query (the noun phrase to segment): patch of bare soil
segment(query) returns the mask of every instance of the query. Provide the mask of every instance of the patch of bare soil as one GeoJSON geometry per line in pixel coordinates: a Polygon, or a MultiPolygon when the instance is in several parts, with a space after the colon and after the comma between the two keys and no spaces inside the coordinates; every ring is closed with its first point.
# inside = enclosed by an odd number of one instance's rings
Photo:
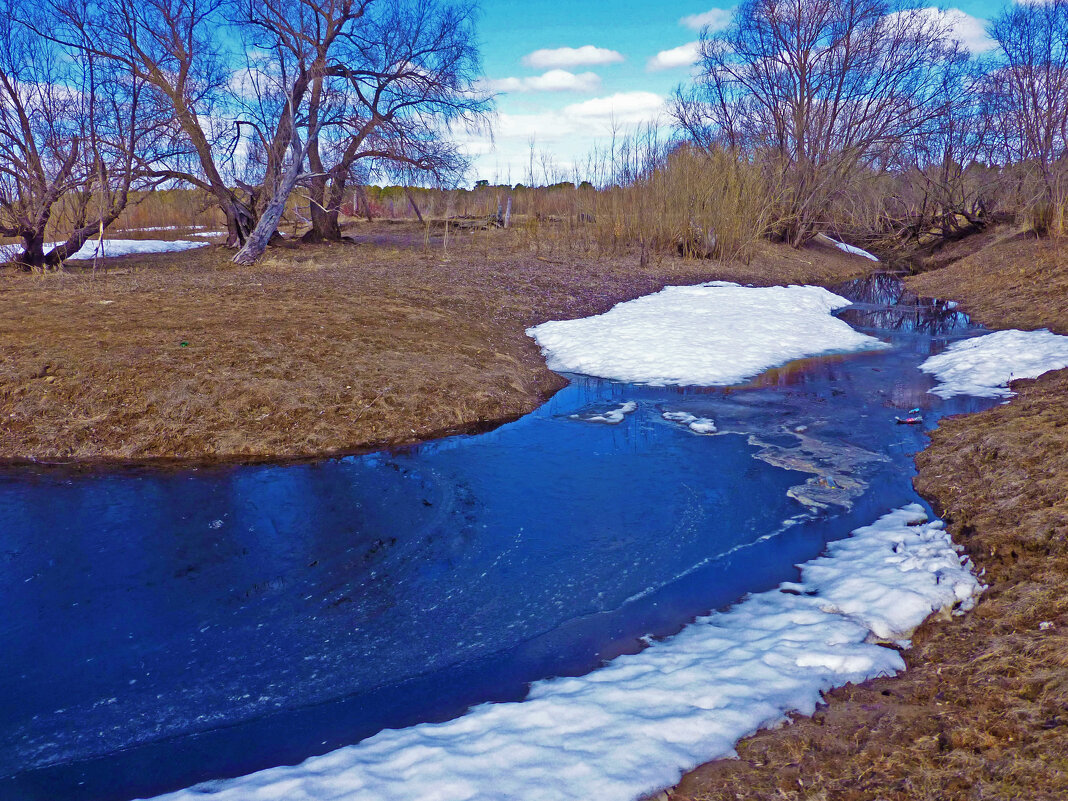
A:
{"type": "Polygon", "coordinates": [[[40,276],[0,271],[0,458],[53,461],[176,459],[272,459],[313,456],[409,442],[526,413],[564,383],[548,370],[524,328],[546,320],[589,315],[670,284],[690,284],[717,278],[764,284],[799,282],[831,283],[864,273],[869,263],[824,247],[798,252],[771,246],[748,266],[670,259],[642,265],[637,257],[593,259],[574,254],[560,241],[530,244],[513,231],[471,231],[423,237],[423,225],[357,225],[353,233],[362,243],[272,248],[256,268],[236,268],[223,247],[108,260],[108,269],[92,272],[76,267],[60,275],[40,276]]]}
{"type": "MultiPolygon", "coordinates": [[[[1020,397],[984,413],[945,420],[933,434],[930,447],[918,456],[917,490],[934,503],[991,585],[972,614],[951,623],[935,621],[922,626],[905,658],[909,669],[901,676],[838,689],[828,694],[828,704],[812,718],[749,738],[738,745],[739,760],[721,760],[696,769],[667,795],[674,800],[743,799],[830,799],[848,801],[933,799],[1068,799],[1068,370],[1014,383],[1020,397]]],[[[998,241],[943,268],[908,280],[918,294],[960,299],[979,322],[998,327],[1046,327],[1068,334],[1068,261],[1061,246],[1026,236],[998,241]]]]}

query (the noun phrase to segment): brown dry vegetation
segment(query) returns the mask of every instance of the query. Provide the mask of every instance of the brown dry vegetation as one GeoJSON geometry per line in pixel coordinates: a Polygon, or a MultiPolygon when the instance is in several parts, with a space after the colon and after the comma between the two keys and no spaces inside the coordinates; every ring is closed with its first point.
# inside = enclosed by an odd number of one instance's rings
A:
{"type": "MultiPolygon", "coordinates": [[[[674,800],[789,799],[848,801],[923,799],[1068,799],[1068,370],[1015,384],[1019,398],[983,413],[943,421],[918,461],[917,489],[940,509],[957,541],[963,543],[990,585],[973,614],[951,623],[930,622],[917,632],[904,675],[834,690],[816,716],[747,739],[738,745],[739,760],[720,760],[695,770],[669,796],[674,800]]],[[[1000,232],[980,249],[960,243],[957,262],[909,280],[919,294],[958,298],[980,322],[992,326],[1045,327],[1068,334],[1068,258],[1056,244],[1000,232]]]]}
{"type": "Polygon", "coordinates": [[[362,224],[352,231],[361,242],[273,249],[255,268],[235,268],[222,248],[111,260],[108,272],[72,270],[51,276],[0,272],[0,458],[50,461],[304,457],[407,442],[526,413],[563,382],[548,370],[524,328],[539,322],[603,312],[618,302],[670,285],[720,278],[758,283],[833,282],[864,272],[866,261],[817,246],[800,252],[767,244],[749,266],[670,258],[643,267],[637,257],[593,260],[543,236],[534,252],[522,231],[451,232],[447,250],[439,232],[424,246],[425,230],[419,225],[362,224]]]}

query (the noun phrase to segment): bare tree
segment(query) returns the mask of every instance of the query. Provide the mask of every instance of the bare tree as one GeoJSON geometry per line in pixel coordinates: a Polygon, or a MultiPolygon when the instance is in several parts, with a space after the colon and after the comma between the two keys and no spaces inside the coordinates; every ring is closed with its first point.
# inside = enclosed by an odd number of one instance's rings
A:
{"type": "Polygon", "coordinates": [[[138,165],[154,149],[160,133],[159,118],[143,96],[144,85],[106,63],[99,63],[78,43],[64,47],[41,32],[47,20],[28,20],[41,28],[16,21],[16,9],[10,0],[0,3],[0,235],[21,238],[23,245],[16,261],[31,269],[53,268],[78,251],[91,236],[102,233],[127,206],[133,188],[152,188],[152,181],[138,165]],[[47,234],[62,238],[45,252],[47,234]]]}
{"type": "Polygon", "coordinates": [[[489,108],[489,97],[472,89],[480,67],[474,32],[474,7],[466,3],[430,2],[426,0],[405,0],[380,4],[371,10],[357,34],[344,40],[328,70],[331,79],[343,82],[336,93],[345,99],[341,115],[310,143],[309,158],[313,178],[307,183],[313,224],[310,239],[340,239],[339,212],[347,185],[357,173],[379,172],[407,177],[423,173],[442,183],[465,172],[468,162],[449,137],[449,127],[457,123],[470,126],[480,123],[489,108]]]}
{"type": "Polygon", "coordinates": [[[1046,0],[1042,2],[1016,4],[1006,9],[994,22],[990,32],[999,45],[1001,60],[991,75],[991,90],[999,127],[1004,160],[1022,165],[1035,173],[1035,195],[1038,227],[1053,235],[1068,235],[1068,81],[1068,0],[1046,0]]]}
{"type": "Polygon", "coordinates": [[[675,118],[697,143],[748,153],[764,164],[783,201],[781,235],[796,247],[807,241],[826,221],[828,208],[854,180],[877,174],[896,161],[898,149],[940,114],[944,69],[962,61],[967,56],[951,38],[945,18],[892,0],[744,0],[736,11],[731,27],[719,34],[702,34],[702,74],[693,90],[679,92],[675,106],[675,118]]]}

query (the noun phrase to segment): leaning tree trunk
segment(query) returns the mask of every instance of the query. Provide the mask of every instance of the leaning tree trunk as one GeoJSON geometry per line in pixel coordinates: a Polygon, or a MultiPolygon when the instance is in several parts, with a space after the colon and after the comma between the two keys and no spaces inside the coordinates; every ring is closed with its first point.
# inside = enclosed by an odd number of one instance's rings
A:
{"type": "Polygon", "coordinates": [[[300,157],[293,160],[276,187],[273,196],[260,216],[255,228],[250,234],[241,249],[233,258],[233,263],[250,266],[264,253],[269,242],[276,232],[288,199],[300,177],[303,160],[303,153],[299,152],[300,157]]]}

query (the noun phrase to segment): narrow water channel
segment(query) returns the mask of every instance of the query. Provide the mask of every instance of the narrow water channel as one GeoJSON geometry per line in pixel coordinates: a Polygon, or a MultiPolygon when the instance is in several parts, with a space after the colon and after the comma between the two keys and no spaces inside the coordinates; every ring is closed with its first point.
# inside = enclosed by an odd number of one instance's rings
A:
{"type": "Polygon", "coordinates": [[[134,469],[84,473],[15,467],[0,474],[0,798],[126,800],[303,759],[391,728],[453,717],[475,702],[521,699],[528,682],[553,675],[582,675],[613,655],[640,650],[646,637],[671,635],[693,617],[796,576],[795,564],[815,557],[827,542],[915,499],[912,458],[940,416],[977,410],[991,401],[928,395],[932,380],[917,365],[952,341],[979,333],[953,306],[909,297],[893,277],[879,276],[836,289],[857,304],[839,313],[848,323],[893,344],[892,349],[798,361],[733,388],[647,387],[569,375],[572,384],[532,414],[485,434],[450,438],[398,451],[286,466],[236,466],[177,471],[134,469]],[[716,433],[697,433],[678,412],[713,421],[716,433]],[[896,422],[918,406],[926,419],[920,427],[896,422]]]}

